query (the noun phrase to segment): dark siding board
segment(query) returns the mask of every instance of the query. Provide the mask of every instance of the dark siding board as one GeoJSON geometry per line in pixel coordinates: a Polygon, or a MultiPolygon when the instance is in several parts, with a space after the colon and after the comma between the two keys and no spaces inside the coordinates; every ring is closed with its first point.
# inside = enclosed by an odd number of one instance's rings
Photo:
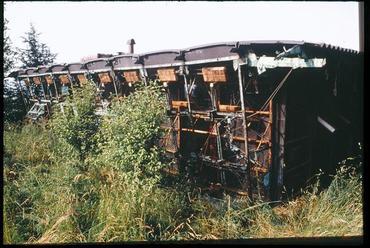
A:
{"type": "Polygon", "coordinates": [[[318,70],[308,69],[297,69],[291,76],[286,85],[287,91],[287,110],[286,114],[287,118],[286,127],[286,134],[285,138],[286,142],[285,149],[284,186],[289,192],[293,190],[297,191],[301,187],[305,186],[305,182],[311,177],[312,155],[312,141],[314,133],[313,127],[316,120],[317,104],[315,97],[316,90],[321,90],[316,80],[315,74],[320,72],[318,70]],[[293,143],[289,143],[289,141],[300,140],[293,143]]]}
{"type": "Polygon", "coordinates": [[[270,171],[270,196],[271,200],[280,200],[283,187],[283,183],[284,177],[283,172],[284,162],[285,130],[286,120],[285,116],[286,106],[286,88],[283,87],[279,93],[275,98],[273,102],[273,110],[272,149],[272,163],[270,171]]]}

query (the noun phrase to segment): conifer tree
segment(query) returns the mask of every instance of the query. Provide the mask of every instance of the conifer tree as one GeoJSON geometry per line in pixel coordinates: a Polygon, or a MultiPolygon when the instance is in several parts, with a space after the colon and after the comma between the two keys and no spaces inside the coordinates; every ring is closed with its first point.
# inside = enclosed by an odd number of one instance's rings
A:
{"type": "Polygon", "coordinates": [[[4,58],[3,67],[5,76],[14,68],[16,61],[16,57],[17,53],[12,47],[12,43],[10,38],[7,33],[8,29],[7,25],[9,21],[5,18],[4,19],[4,58]]]}
{"type": "Polygon", "coordinates": [[[41,43],[39,37],[41,33],[37,33],[35,28],[31,23],[30,27],[30,31],[26,33],[26,37],[22,37],[24,44],[25,42],[26,48],[24,49],[19,49],[19,58],[22,63],[22,68],[32,67],[36,67],[42,65],[47,65],[53,63],[57,55],[58,54],[53,54],[45,43],[41,43]]]}

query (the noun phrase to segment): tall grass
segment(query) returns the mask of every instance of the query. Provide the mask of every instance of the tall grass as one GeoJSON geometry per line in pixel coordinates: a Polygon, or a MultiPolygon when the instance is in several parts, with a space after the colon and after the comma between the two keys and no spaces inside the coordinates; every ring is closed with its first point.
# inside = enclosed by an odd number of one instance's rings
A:
{"type": "Polygon", "coordinates": [[[4,213],[6,216],[7,229],[12,231],[7,238],[9,243],[20,242],[24,242],[38,238],[63,214],[68,205],[69,191],[68,180],[65,180],[65,174],[58,165],[52,162],[53,152],[52,148],[54,144],[49,132],[44,125],[39,126],[35,125],[26,125],[21,129],[17,129],[13,131],[5,130],[4,135],[5,146],[4,167],[4,213]]]}
{"type": "Polygon", "coordinates": [[[311,188],[306,190],[300,197],[275,208],[266,207],[256,212],[250,229],[253,237],[317,237],[362,235],[363,231],[362,204],[363,200],[362,193],[362,176],[356,168],[343,164],[337,171],[329,187],[321,192],[319,191],[320,181],[318,180],[311,188]]]}
{"type": "MultiPolygon", "coordinates": [[[[282,237],[329,236],[362,235],[362,174],[351,167],[349,161],[342,165],[328,188],[320,192],[319,181],[297,198],[273,208],[267,203],[252,203],[245,199],[236,199],[226,195],[221,199],[210,198],[179,183],[170,188],[160,185],[163,180],[160,170],[164,164],[161,151],[155,144],[160,134],[159,124],[164,115],[164,107],[161,94],[156,85],[140,88],[123,102],[115,102],[109,115],[103,118],[98,124],[80,125],[78,119],[84,115],[69,120],[60,113],[55,115],[56,123],[39,125],[31,124],[22,127],[6,126],[4,133],[4,194],[3,231],[4,241],[8,243],[56,243],[158,240],[189,240],[282,237]],[[87,142],[83,138],[95,137],[87,142]],[[56,132],[58,125],[64,126],[56,132]],[[73,125],[64,125],[71,121],[73,125]],[[74,138],[69,135],[79,135],[74,138]]],[[[91,107],[88,103],[79,106],[91,107]]]]}

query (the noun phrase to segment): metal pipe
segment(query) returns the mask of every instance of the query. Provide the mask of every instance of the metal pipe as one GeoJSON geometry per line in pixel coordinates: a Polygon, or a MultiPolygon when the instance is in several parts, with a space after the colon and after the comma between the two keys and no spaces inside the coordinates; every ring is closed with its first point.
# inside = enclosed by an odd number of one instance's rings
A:
{"type": "Polygon", "coordinates": [[[188,116],[190,123],[191,126],[193,126],[192,110],[191,109],[190,99],[189,84],[188,85],[186,74],[187,68],[186,68],[183,66],[181,67],[184,79],[184,82],[185,92],[188,108],[188,116]]]}
{"type": "Polygon", "coordinates": [[[144,65],[142,65],[142,66],[139,71],[140,71],[141,77],[143,80],[145,86],[147,86],[146,71],[144,67],[144,65]]]}
{"type": "Polygon", "coordinates": [[[191,114],[191,110],[190,101],[189,92],[189,88],[186,76],[187,75],[183,74],[185,86],[186,96],[188,104],[188,109],[190,116],[191,114]]]}
{"type": "Polygon", "coordinates": [[[216,128],[216,136],[217,142],[218,156],[219,160],[223,160],[222,148],[221,139],[220,133],[219,131],[219,127],[220,123],[217,123],[215,124],[216,128]]]}
{"type": "Polygon", "coordinates": [[[71,87],[72,93],[73,95],[74,91],[73,86],[72,77],[69,72],[69,69],[67,69],[68,71],[67,75],[69,79],[71,87]]]}
{"type": "Polygon", "coordinates": [[[240,99],[242,111],[243,125],[243,135],[245,142],[244,141],[245,152],[247,159],[247,164],[248,166],[249,158],[248,145],[247,132],[247,128],[245,111],[244,96],[243,86],[242,81],[241,67],[239,63],[238,64],[238,79],[239,83],[240,99]]]}
{"type": "Polygon", "coordinates": [[[217,86],[213,83],[211,83],[210,86],[210,92],[211,90],[210,94],[212,106],[213,109],[211,110],[217,110],[217,106],[215,94],[216,94],[215,91],[215,89],[213,89],[217,86]]]}
{"type": "Polygon", "coordinates": [[[244,112],[254,114],[259,115],[257,114],[264,115],[270,115],[270,111],[259,111],[247,110],[244,112]]]}
{"type": "Polygon", "coordinates": [[[252,189],[251,174],[250,176],[251,171],[249,161],[248,139],[247,129],[246,118],[245,107],[244,98],[244,94],[242,77],[241,66],[239,62],[238,60],[238,79],[239,83],[240,99],[242,111],[243,125],[243,135],[245,142],[244,140],[245,153],[247,169],[247,175],[246,175],[248,182],[248,194],[250,199],[253,200],[252,189]]]}
{"type": "Polygon", "coordinates": [[[128,45],[128,53],[133,54],[134,52],[134,45],[136,44],[134,39],[129,39],[126,44],[128,45]]]}
{"type": "MultiPolygon", "coordinates": [[[[209,135],[217,136],[217,133],[212,131],[212,132],[202,130],[186,128],[181,128],[181,131],[187,132],[191,132],[200,134],[209,135]]],[[[260,139],[261,140],[255,139],[248,139],[248,142],[256,143],[257,144],[261,143],[262,144],[269,144],[270,142],[271,141],[260,139]]],[[[242,137],[238,136],[233,136],[233,140],[236,141],[244,141],[246,140],[242,137]]]]}
{"type": "Polygon", "coordinates": [[[54,76],[51,74],[50,75],[51,79],[52,79],[56,94],[57,101],[59,102],[60,99],[58,91],[55,80],[54,76]]]}
{"type": "Polygon", "coordinates": [[[166,82],[163,83],[166,93],[165,95],[166,97],[166,108],[169,112],[171,110],[171,106],[169,94],[170,94],[169,92],[168,83],[166,82]]]}
{"type": "Polygon", "coordinates": [[[118,93],[116,83],[116,78],[117,78],[115,73],[114,70],[112,63],[111,65],[111,69],[109,73],[110,73],[113,80],[114,90],[115,88],[116,97],[118,97],[118,93]]]}

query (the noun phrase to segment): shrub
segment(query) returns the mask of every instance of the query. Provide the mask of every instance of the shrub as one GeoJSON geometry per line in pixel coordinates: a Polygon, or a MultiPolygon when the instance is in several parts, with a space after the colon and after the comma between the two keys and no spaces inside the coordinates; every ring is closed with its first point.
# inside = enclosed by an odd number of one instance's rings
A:
{"type": "MultiPolygon", "coordinates": [[[[148,86],[139,86],[135,92],[122,101],[118,100],[113,102],[108,116],[105,116],[102,121],[101,130],[99,138],[99,149],[101,152],[98,156],[93,158],[96,168],[102,168],[118,170],[125,173],[129,177],[136,180],[153,180],[153,184],[157,182],[160,178],[159,171],[163,165],[161,162],[161,151],[155,144],[161,133],[160,125],[165,117],[165,112],[164,99],[158,87],[153,83],[148,86]]],[[[141,185],[147,185],[144,181],[141,185]]]]}
{"type": "Polygon", "coordinates": [[[59,108],[55,108],[51,125],[52,126],[52,130],[58,137],[63,139],[77,151],[80,157],[80,161],[83,163],[90,152],[94,152],[95,140],[94,136],[98,130],[99,126],[100,120],[95,114],[95,90],[93,84],[88,84],[83,89],[77,88],[74,91],[74,95],[69,97],[66,102],[63,113],[59,108]]]}
{"type": "Polygon", "coordinates": [[[118,100],[114,101],[108,114],[103,118],[99,138],[99,148],[100,154],[92,158],[96,177],[100,180],[100,199],[98,215],[98,222],[94,228],[94,235],[93,240],[133,240],[158,239],[160,234],[154,231],[172,225],[169,221],[162,220],[170,215],[167,211],[173,211],[166,193],[157,188],[161,177],[160,169],[163,165],[161,158],[161,151],[156,145],[158,139],[161,134],[160,125],[165,115],[164,98],[155,82],[147,86],[138,86],[134,92],[122,101],[118,100]],[[162,212],[166,216],[160,216],[162,212]]]}

